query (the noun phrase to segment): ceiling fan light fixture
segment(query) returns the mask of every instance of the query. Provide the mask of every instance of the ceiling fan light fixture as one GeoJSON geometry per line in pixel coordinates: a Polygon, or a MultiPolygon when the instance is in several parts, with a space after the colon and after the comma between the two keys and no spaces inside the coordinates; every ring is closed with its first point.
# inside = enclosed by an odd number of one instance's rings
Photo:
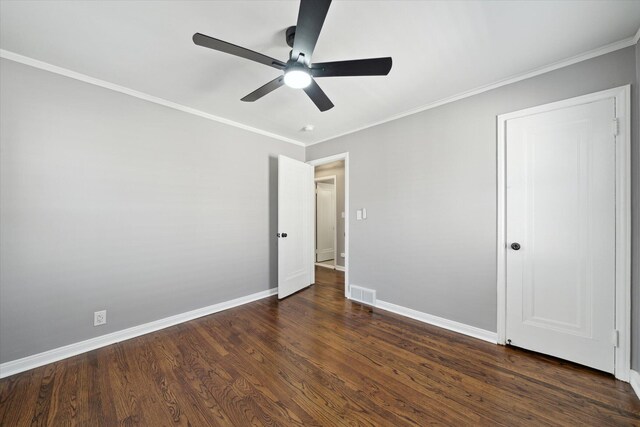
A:
{"type": "Polygon", "coordinates": [[[306,94],[321,112],[329,110],[335,106],[314,79],[321,77],[357,76],[380,76],[387,75],[391,69],[392,63],[391,57],[361,59],[318,63],[312,62],[312,56],[319,36],[332,0],[301,0],[296,25],[288,27],[285,33],[287,45],[292,48],[289,54],[289,60],[285,62],[240,46],[199,33],[195,33],[192,38],[194,43],[199,46],[236,56],[277,69],[281,73],[275,78],[242,98],[242,102],[254,102],[284,85],[292,88],[303,89],[306,94]]]}
{"type": "Polygon", "coordinates": [[[296,67],[296,68],[285,71],[284,78],[284,82],[288,87],[299,89],[307,87],[311,84],[311,78],[310,74],[306,71],[302,69],[296,67]]]}

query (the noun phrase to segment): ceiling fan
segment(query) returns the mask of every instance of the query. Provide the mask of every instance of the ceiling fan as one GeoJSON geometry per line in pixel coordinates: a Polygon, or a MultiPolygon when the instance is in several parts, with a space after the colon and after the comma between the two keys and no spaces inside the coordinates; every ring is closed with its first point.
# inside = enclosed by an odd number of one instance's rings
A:
{"type": "Polygon", "coordinates": [[[334,105],[313,78],[324,77],[388,75],[393,62],[391,57],[365,59],[319,63],[312,63],[311,58],[331,2],[331,0],[301,0],[296,26],[289,27],[286,31],[286,42],[292,48],[289,59],[286,63],[251,50],[199,33],[194,34],[193,41],[197,45],[227,53],[257,62],[284,71],[282,75],[264,85],[240,100],[247,102],[253,102],[285,84],[290,87],[303,89],[321,112],[331,109],[334,105]]]}

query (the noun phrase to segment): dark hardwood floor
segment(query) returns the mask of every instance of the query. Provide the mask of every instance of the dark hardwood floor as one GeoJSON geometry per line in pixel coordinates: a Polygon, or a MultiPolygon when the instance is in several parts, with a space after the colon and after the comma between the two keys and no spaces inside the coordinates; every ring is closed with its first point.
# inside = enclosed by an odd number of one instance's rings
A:
{"type": "Polygon", "coordinates": [[[273,297],[120,343],[0,380],[0,425],[5,426],[49,425],[54,426],[142,425],[147,426],[274,425],[359,425],[392,426],[440,424],[451,425],[640,425],[640,402],[628,384],[615,380],[612,376],[550,357],[487,343],[343,299],[343,273],[317,268],[317,284],[281,302],[273,297]]]}

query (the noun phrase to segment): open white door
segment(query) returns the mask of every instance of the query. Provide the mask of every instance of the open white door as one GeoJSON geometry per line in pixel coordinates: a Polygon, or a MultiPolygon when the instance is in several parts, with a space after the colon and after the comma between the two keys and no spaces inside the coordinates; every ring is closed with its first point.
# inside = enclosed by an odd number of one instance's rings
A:
{"type": "Polygon", "coordinates": [[[314,283],[314,211],[314,170],[312,166],[284,156],[279,156],[278,175],[278,298],[281,299],[298,291],[314,283]]]}

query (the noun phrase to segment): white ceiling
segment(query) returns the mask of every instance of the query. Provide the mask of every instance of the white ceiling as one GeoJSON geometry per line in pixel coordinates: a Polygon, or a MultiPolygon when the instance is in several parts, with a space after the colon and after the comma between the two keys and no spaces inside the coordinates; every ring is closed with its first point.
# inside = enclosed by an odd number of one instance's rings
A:
{"type": "Polygon", "coordinates": [[[266,66],[194,45],[191,40],[193,33],[199,32],[255,50],[281,60],[287,60],[289,50],[284,39],[285,28],[296,23],[298,1],[235,1],[1,1],[0,6],[0,48],[123,86],[304,143],[319,141],[379,122],[430,103],[525,72],[634,36],[640,25],[640,1],[333,1],[313,57],[314,62],[386,56],[393,56],[393,67],[388,77],[347,77],[317,79],[335,105],[334,109],[320,113],[302,91],[284,87],[253,103],[240,102],[240,98],[277,76],[279,71],[266,66]],[[315,126],[314,132],[302,132],[301,128],[309,123],[315,126]]]}

